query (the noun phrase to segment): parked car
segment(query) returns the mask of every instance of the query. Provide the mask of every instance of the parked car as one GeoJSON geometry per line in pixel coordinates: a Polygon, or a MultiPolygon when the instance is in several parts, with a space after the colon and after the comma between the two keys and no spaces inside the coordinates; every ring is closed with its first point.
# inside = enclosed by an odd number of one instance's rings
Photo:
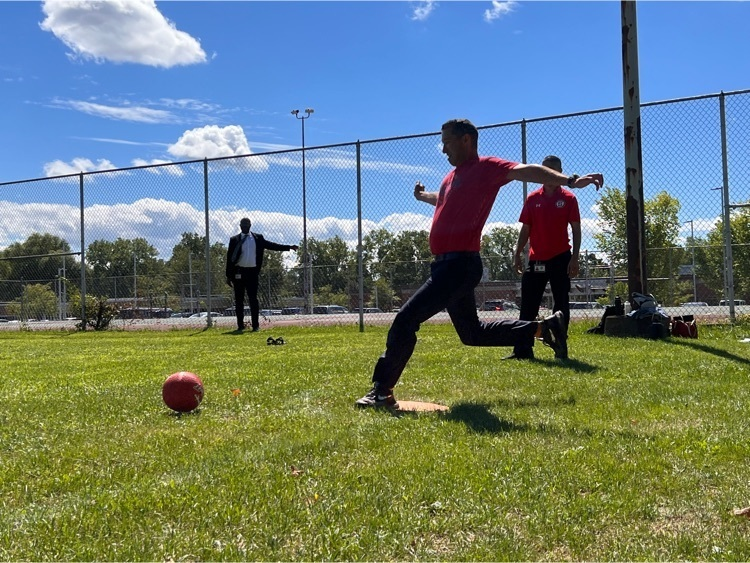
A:
{"type": "Polygon", "coordinates": [[[604,307],[600,303],[596,302],[569,302],[569,309],[601,309],[604,307]]]}
{"type": "Polygon", "coordinates": [[[707,307],[709,303],[705,302],[686,302],[681,304],[682,307],[707,307]]]}
{"type": "MultiPolygon", "coordinates": [[[[224,311],[224,316],[232,317],[236,316],[235,315],[236,308],[234,306],[227,308],[224,311]]],[[[250,316],[251,314],[251,310],[249,306],[245,307],[244,308],[244,316],[250,316]]]]}
{"type": "MultiPolygon", "coordinates": [[[[260,311],[260,315],[265,316],[281,315],[283,310],[279,309],[263,309],[261,310],[260,311]]],[[[246,316],[250,314],[246,312],[246,316]]]]}
{"type": "Polygon", "coordinates": [[[286,307],[281,310],[281,314],[284,315],[296,315],[304,313],[304,308],[302,307],[286,307]]]}
{"type": "MultiPolygon", "coordinates": [[[[209,313],[207,312],[201,312],[190,315],[188,318],[204,318],[208,317],[209,313]]],[[[215,317],[220,317],[222,316],[219,312],[212,311],[210,314],[212,318],[215,317]]]]}
{"type": "MultiPolygon", "coordinates": [[[[735,299],[734,302],[736,306],[745,305],[746,305],[746,301],[741,299],[735,299]]],[[[725,306],[729,304],[729,300],[727,300],[722,299],[719,303],[720,306],[725,306]]]]}
{"type": "Polygon", "coordinates": [[[339,314],[348,313],[349,311],[344,307],[336,305],[323,305],[319,306],[313,306],[313,314],[339,314]]]}
{"type": "MultiPolygon", "coordinates": [[[[363,313],[383,313],[383,312],[380,308],[372,307],[366,307],[362,309],[363,313]]],[[[351,312],[355,313],[359,313],[359,308],[353,308],[351,312]]]]}
{"type": "Polygon", "coordinates": [[[187,318],[189,317],[194,313],[190,312],[177,312],[172,314],[171,313],[171,318],[187,318]]]}
{"type": "Polygon", "coordinates": [[[488,311],[500,311],[519,310],[519,307],[515,303],[505,300],[499,299],[501,300],[486,300],[479,310],[488,311]]]}

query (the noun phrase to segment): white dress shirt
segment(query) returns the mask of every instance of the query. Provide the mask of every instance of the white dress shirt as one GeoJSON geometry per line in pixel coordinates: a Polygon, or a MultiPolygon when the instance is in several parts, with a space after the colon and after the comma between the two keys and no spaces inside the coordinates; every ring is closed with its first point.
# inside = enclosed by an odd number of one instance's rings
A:
{"type": "Polygon", "coordinates": [[[241,253],[238,261],[236,266],[245,268],[252,267],[256,267],[256,243],[255,238],[250,234],[246,235],[242,234],[243,239],[241,243],[241,253]]]}

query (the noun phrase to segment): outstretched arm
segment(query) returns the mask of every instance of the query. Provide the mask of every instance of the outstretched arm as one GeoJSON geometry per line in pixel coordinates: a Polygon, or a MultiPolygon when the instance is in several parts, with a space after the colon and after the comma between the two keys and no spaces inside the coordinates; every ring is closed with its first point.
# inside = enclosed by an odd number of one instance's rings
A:
{"type": "Polygon", "coordinates": [[[512,180],[531,182],[540,184],[565,186],[571,188],[583,188],[591,184],[595,185],[597,190],[603,186],[603,175],[599,173],[591,173],[580,177],[576,175],[569,176],[538,164],[519,164],[508,173],[508,178],[512,180]]]}
{"type": "Polygon", "coordinates": [[[415,185],[414,190],[414,196],[417,200],[425,202],[430,204],[434,206],[437,204],[438,196],[438,192],[426,192],[425,187],[422,183],[418,181],[415,185]]]}

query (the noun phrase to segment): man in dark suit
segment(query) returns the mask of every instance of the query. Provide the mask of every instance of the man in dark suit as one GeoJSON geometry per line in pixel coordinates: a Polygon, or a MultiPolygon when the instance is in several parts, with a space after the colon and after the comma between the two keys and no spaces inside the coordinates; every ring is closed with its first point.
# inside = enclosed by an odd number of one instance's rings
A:
{"type": "Polygon", "coordinates": [[[242,218],[240,222],[241,233],[231,237],[229,241],[226,263],[226,274],[227,284],[234,287],[235,306],[238,330],[244,330],[244,297],[247,293],[251,312],[252,332],[259,331],[259,303],[257,298],[259,274],[263,259],[264,250],[286,251],[299,249],[297,245],[284,245],[265,240],[262,234],[250,232],[251,222],[249,218],[242,218]]]}

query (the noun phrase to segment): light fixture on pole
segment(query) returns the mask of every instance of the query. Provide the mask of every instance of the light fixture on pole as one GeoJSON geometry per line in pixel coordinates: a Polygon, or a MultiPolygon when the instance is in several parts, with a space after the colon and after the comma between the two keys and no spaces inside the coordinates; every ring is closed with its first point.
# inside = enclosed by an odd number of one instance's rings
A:
{"type": "Polygon", "coordinates": [[[303,242],[302,246],[303,278],[303,296],[308,313],[312,313],[313,305],[313,293],[311,272],[309,270],[311,267],[307,245],[307,223],[306,200],[306,169],[305,146],[305,121],[314,113],[314,109],[306,107],[304,116],[299,116],[300,110],[296,109],[291,111],[294,116],[301,121],[302,143],[302,182],[303,242]]]}
{"type": "Polygon", "coordinates": [[[697,303],[697,286],[696,282],[695,259],[695,248],[694,229],[693,220],[690,220],[683,223],[684,224],[690,223],[691,227],[691,245],[692,267],[691,269],[692,273],[693,295],[693,301],[697,303]]]}

